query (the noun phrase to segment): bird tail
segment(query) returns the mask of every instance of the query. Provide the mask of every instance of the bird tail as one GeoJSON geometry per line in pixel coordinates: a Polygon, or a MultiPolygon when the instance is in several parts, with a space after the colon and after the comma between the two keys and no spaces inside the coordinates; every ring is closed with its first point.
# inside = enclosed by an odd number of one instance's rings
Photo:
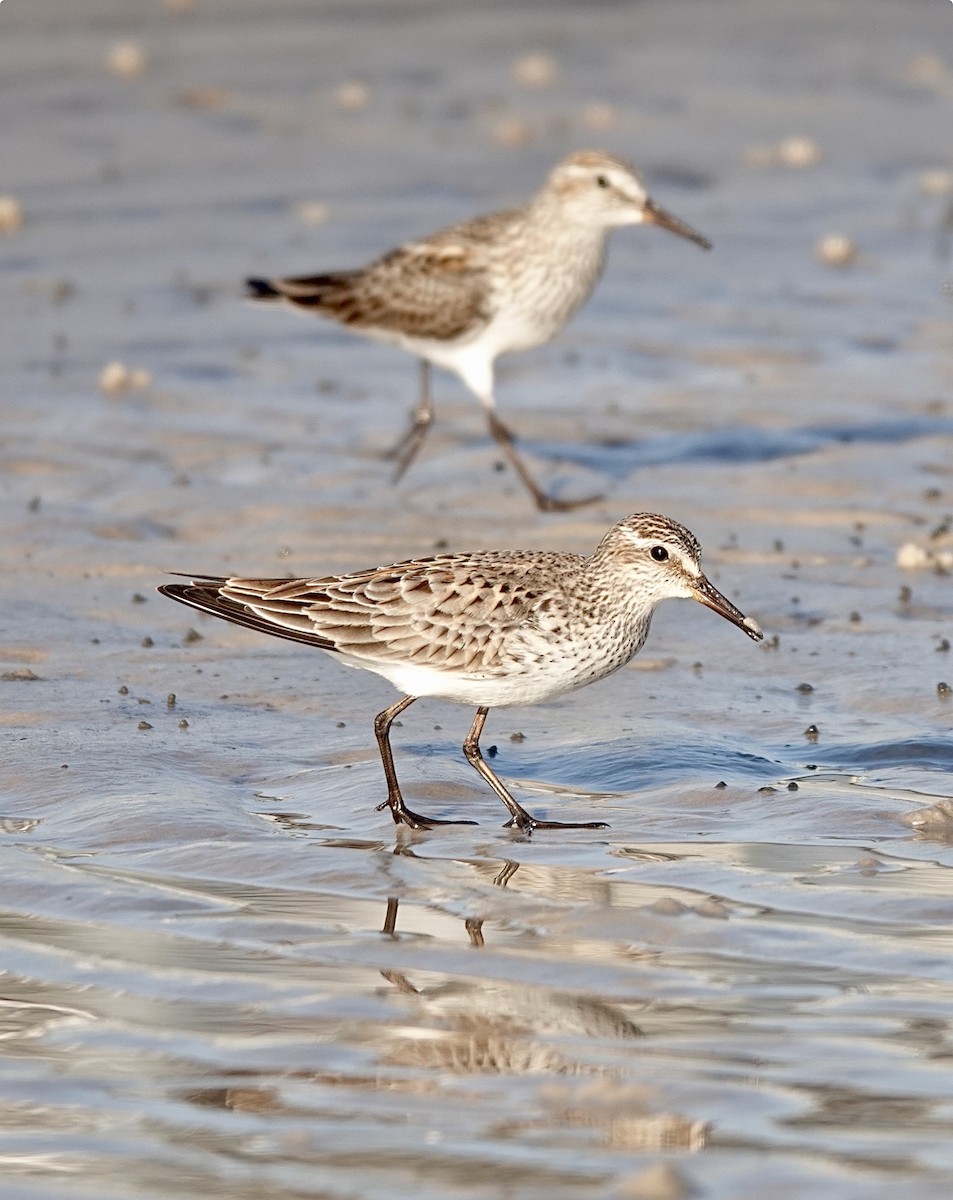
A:
{"type": "Polygon", "coordinates": [[[247,296],[253,300],[267,303],[284,302],[306,309],[322,309],[328,306],[333,307],[336,300],[349,294],[355,272],[339,272],[330,274],[272,279],[251,278],[246,280],[247,296]]]}
{"type": "Polygon", "coordinates": [[[336,650],[335,643],[319,634],[303,610],[308,606],[282,606],[280,600],[272,601],[273,619],[268,616],[269,603],[267,592],[288,586],[288,579],[237,580],[208,576],[196,576],[187,584],[163,584],[157,588],[158,593],[194,609],[260,632],[331,651],[336,650]],[[227,589],[233,589],[236,595],[229,595],[227,589]],[[241,595],[243,587],[247,594],[241,595]]]}
{"type": "Polygon", "coordinates": [[[260,278],[248,278],[245,282],[247,290],[246,294],[248,298],[263,301],[273,301],[283,299],[282,294],[271,281],[260,278]]]}

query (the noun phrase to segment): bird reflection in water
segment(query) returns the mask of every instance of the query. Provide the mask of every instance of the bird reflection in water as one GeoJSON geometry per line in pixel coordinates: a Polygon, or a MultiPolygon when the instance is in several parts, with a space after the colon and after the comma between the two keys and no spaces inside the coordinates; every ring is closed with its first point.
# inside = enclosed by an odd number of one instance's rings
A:
{"type": "MultiPolygon", "coordinates": [[[[389,987],[384,991],[402,1011],[396,1020],[352,1024],[349,1033],[338,1030],[337,1040],[372,1051],[381,1072],[270,1071],[236,1071],[234,1085],[192,1090],[187,1097],[193,1104],[265,1115],[306,1115],[309,1105],[301,1103],[300,1083],[311,1081],[318,1090],[329,1086],[361,1092],[406,1088],[409,1094],[443,1094],[447,1076],[523,1076],[537,1079],[536,1101],[516,1120],[511,1114],[488,1127],[488,1136],[536,1138],[554,1131],[579,1130],[613,1150],[697,1152],[708,1143],[709,1124],[666,1110],[657,1091],[628,1079],[637,1062],[620,1069],[618,1043],[626,1043],[634,1055],[643,1033],[619,1004],[585,994],[481,975],[476,962],[472,971],[443,975],[438,983],[418,985],[403,968],[379,968],[389,987]],[[282,1081],[295,1080],[297,1103],[291,1108],[283,1095],[282,1081]]],[[[400,944],[400,899],[388,898],[380,934],[389,941],[400,944]]],[[[473,917],[462,920],[468,945],[475,951],[485,950],[484,917],[473,917]]],[[[493,884],[504,888],[521,866],[505,860],[493,876],[493,884]]],[[[410,847],[398,846],[396,853],[414,857],[410,847]]],[[[408,945],[416,944],[417,936],[409,933],[408,945]]]]}
{"type": "MultiPolygon", "coordinates": [[[[515,1125],[507,1118],[506,1136],[556,1127],[596,1130],[602,1143],[615,1149],[698,1151],[707,1144],[709,1125],[677,1113],[653,1111],[657,1099],[651,1088],[625,1082],[614,1068],[607,1069],[566,1052],[566,1048],[579,1039],[632,1040],[642,1037],[642,1030],[615,1004],[585,996],[495,979],[456,979],[427,988],[418,988],[403,971],[381,970],[404,1004],[414,1004],[420,1023],[402,1024],[381,1060],[383,1064],[465,1074],[516,1074],[560,1077],[539,1088],[539,1113],[515,1125]]],[[[389,898],[381,934],[396,940],[400,937],[397,927],[399,899],[389,898]]],[[[484,948],[483,918],[469,918],[464,923],[469,943],[475,950],[484,948]]],[[[493,882],[504,887],[520,868],[518,863],[506,861],[493,882]]]]}

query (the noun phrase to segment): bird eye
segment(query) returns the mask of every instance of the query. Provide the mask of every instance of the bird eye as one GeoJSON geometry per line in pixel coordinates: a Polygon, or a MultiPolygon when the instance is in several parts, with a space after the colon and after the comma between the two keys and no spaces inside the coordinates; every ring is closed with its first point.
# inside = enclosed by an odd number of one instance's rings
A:
{"type": "Polygon", "coordinates": [[[659,563],[669,560],[669,552],[664,546],[656,545],[650,551],[652,558],[659,563]]]}
{"type": "Polygon", "coordinates": [[[599,174],[596,178],[597,185],[601,188],[608,188],[610,185],[610,179],[604,174],[599,174]]]}

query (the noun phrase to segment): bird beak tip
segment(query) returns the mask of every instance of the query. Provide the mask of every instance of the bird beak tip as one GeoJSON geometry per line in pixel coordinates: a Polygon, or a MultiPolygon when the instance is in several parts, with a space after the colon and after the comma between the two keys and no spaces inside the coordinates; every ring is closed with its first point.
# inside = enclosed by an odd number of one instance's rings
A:
{"type": "Polygon", "coordinates": [[[757,622],[752,617],[745,617],[740,627],[754,640],[759,641],[763,640],[764,634],[757,622]]]}
{"type": "Polygon", "coordinates": [[[754,641],[763,641],[763,632],[755,619],[745,615],[725,597],[705,580],[692,591],[695,599],[742,630],[754,641]]]}
{"type": "Polygon", "coordinates": [[[650,199],[646,203],[643,210],[643,220],[648,223],[657,225],[677,235],[693,242],[708,251],[712,248],[712,243],[701,234],[650,199]]]}

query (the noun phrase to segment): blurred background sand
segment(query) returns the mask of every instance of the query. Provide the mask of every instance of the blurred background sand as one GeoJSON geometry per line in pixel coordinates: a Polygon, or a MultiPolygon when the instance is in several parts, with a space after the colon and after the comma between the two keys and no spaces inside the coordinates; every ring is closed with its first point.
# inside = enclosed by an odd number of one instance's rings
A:
{"type": "Polygon", "coordinates": [[[950,1189],[951,856],[953,671],[948,514],[953,512],[950,237],[953,232],[953,8],[932,0],[460,4],[211,0],[7,0],[0,9],[4,164],[0,188],[0,343],[3,353],[0,687],[3,691],[0,1148],[7,1196],[452,1197],[947,1196],[950,1189]],[[394,742],[409,802],[478,818],[480,826],[403,837],[375,807],[383,787],[370,721],[394,696],[383,680],[181,610],[153,592],[168,570],[308,575],[477,545],[591,549],[616,518],[642,508],[670,513],[700,536],[711,577],[766,629],[759,648],[697,606],[664,605],[640,660],[601,685],[544,708],[490,714],[496,768],[535,812],[610,821],[610,831],[516,839],[458,750],[471,714],[432,702],[414,706],[394,742]],[[538,515],[487,439],[479,408],[453,377],[435,374],[438,423],[420,459],[396,489],[379,454],[399,435],[417,393],[413,360],[322,323],[244,303],[243,276],[355,266],[402,240],[529,196],[560,155],[601,145],[637,163],[655,199],[713,239],[710,255],[655,229],[619,231],[595,297],[554,344],[501,362],[497,401],[542,480],[567,496],[604,489],[603,503],[568,515],[538,515]]]}

